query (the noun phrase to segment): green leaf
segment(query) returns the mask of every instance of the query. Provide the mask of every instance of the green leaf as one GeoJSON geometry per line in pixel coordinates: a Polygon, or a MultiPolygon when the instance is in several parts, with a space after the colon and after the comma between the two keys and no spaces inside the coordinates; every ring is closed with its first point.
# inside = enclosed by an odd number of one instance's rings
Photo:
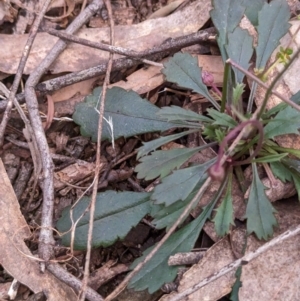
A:
{"type": "MultiPolygon", "coordinates": [[[[174,203],[167,207],[164,206],[160,204],[161,205],[156,205],[154,204],[150,215],[155,219],[151,222],[155,225],[156,229],[161,229],[165,228],[168,230],[178,219],[188,204],[189,204],[200,188],[203,185],[204,181],[200,181],[195,188],[195,189],[186,199],[182,201],[180,200],[174,203]]],[[[196,203],[195,206],[197,205],[196,203]]]]}
{"type": "Polygon", "coordinates": [[[210,15],[218,33],[217,41],[219,46],[223,61],[224,63],[228,59],[228,55],[227,55],[225,47],[228,42],[228,33],[233,32],[238,25],[243,16],[245,9],[241,4],[241,0],[213,0],[212,3],[214,8],[210,11],[210,15]]]}
{"type": "Polygon", "coordinates": [[[264,128],[264,131],[265,139],[272,139],[277,136],[285,134],[299,134],[298,129],[299,127],[300,129],[300,113],[291,107],[289,106],[282,110],[271,120],[268,123],[264,128]]]}
{"type": "Polygon", "coordinates": [[[252,160],[252,162],[259,163],[268,163],[275,162],[279,161],[288,155],[288,153],[281,153],[283,154],[278,154],[268,155],[252,160]]]}
{"type": "MultiPolygon", "coordinates": [[[[266,112],[265,114],[264,112],[264,119],[267,119],[271,117],[281,111],[287,108],[289,106],[286,103],[282,102],[280,103],[266,112]]],[[[300,92],[299,90],[296,94],[291,97],[291,100],[297,104],[300,104],[300,92]]]]}
{"type": "Polygon", "coordinates": [[[219,112],[214,109],[207,109],[208,115],[210,115],[214,120],[212,124],[214,125],[218,125],[227,127],[230,129],[231,129],[237,126],[237,122],[230,116],[228,114],[219,112]]]}
{"type": "Polygon", "coordinates": [[[295,172],[296,171],[291,171],[291,173],[293,180],[298,196],[298,200],[300,200],[300,177],[299,173],[295,172]]]}
{"type": "MultiPolygon", "coordinates": [[[[172,106],[168,107],[162,107],[157,113],[157,114],[160,118],[168,120],[170,122],[181,123],[188,126],[191,124],[187,121],[203,122],[210,123],[213,121],[211,119],[205,116],[196,113],[190,110],[187,110],[177,106],[172,106]]],[[[202,125],[198,123],[197,124],[193,124],[191,125],[195,125],[199,128],[203,126],[202,125]]]]}
{"type": "MultiPolygon", "coordinates": [[[[253,49],[252,42],[253,44],[253,39],[250,35],[247,30],[242,29],[238,26],[232,33],[228,33],[228,43],[225,47],[227,51],[229,58],[231,59],[241,67],[248,71],[250,65],[249,62],[253,54],[253,49]]],[[[233,67],[233,70],[235,74],[235,78],[237,83],[242,83],[245,75],[240,71],[233,67]]]]}
{"type": "MultiPolygon", "coordinates": [[[[118,139],[120,137],[128,137],[144,133],[158,131],[164,131],[176,126],[176,125],[163,120],[156,115],[159,109],[148,101],[142,98],[136,93],[132,91],[127,91],[118,87],[113,87],[107,91],[104,116],[108,121],[111,116],[113,124],[114,139],[118,139]]],[[[100,109],[97,105],[100,93],[102,93],[102,88],[100,87],[93,90],[93,94],[86,97],[85,102],[77,104],[73,115],[73,119],[80,127],[81,134],[84,136],[92,137],[93,142],[97,140],[99,114],[96,109],[100,109]]],[[[110,130],[108,125],[105,121],[103,125],[102,140],[108,139],[111,140],[110,130]]]]}
{"type": "Polygon", "coordinates": [[[261,9],[266,1],[267,0],[250,0],[252,1],[246,0],[242,0],[242,6],[246,7],[245,14],[250,21],[254,26],[257,26],[258,24],[258,14],[261,9]]]}
{"type": "Polygon", "coordinates": [[[188,134],[196,132],[197,131],[193,130],[191,131],[187,131],[180,133],[163,137],[147,142],[143,142],[143,146],[138,149],[137,159],[138,159],[146,155],[152,151],[171,141],[178,139],[188,134]]]}
{"type": "MultiPolygon", "coordinates": [[[[136,226],[143,217],[150,212],[151,208],[149,199],[151,194],[149,193],[131,192],[125,192],[106,191],[106,192],[97,194],[96,205],[94,219],[94,223],[92,243],[93,248],[101,246],[106,247],[112,245],[117,239],[121,239],[125,237],[132,227],[136,226]]],[[[85,250],[87,245],[87,239],[90,214],[86,213],[80,220],[77,225],[75,232],[74,248],[80,250],[85,250]]],[[[70,207],[68,207],[63,210],[62,216],[58,221],[56,226],[61,233],[69,231],[72,225],[70,217],[70,207]]],[[[73,218],[74,222],[83,214],[90,204],[90,197],[83,197],[78,203],[73,210],[73,218]]],[[[70,232],[62,236],[62,243],[66,246],[70,246],[70,232]]]]}
{"type": "MultiPolygon", "coordinates": [[[[165,283],[173,281],[177,273],[178,267],[174,266],[169,266],[168,263],[169,256],[173,255],[180,252],[189,252],[193,247],[205,222],[210,216],[216,201],[212,201],[209,205],[205,207],[201,215],[192,222],[175,233],[171,235],[165,243],[144,267],[132,279],[129,284],[129,288],[133,288],[138,291],[148,289],[149,293],[151,294],[156,291],[165,283]]],[[[131,267],[132,269],[148,255],[154,247],[154,246],[145,251],[142,257],[136,260],[131,267]]]]}
{"type": "Polygon", "coordinates": [[[239,290],[242,286],[241,278],[242,272],[242,266],[239,266],[235,274],[236,280],[232,288],[232,290],[230,296],[230,300],[233,301],[239,301],[239,290]]]}
{"type": "Polygon", "coordinates": [[[138,172],[137,178],[145,178],[146,180],[150,180],[155,178],[159,176],[162,178],[169,174],[173,169],[178,168],[186,161],[196,153],[206,148],[211,146],[213,144],[208,144],[203,146],[195,148],[174,149],[165,151],[156,151],[147,156],[140,159],[141,163],[136,166],[135,171],[138,172]]]}
{"type": "Polygon", "coordinates": [[[272,162],[270,165],[272,171],[275,177],[276,177],[281,180],[281,181],[285,183],[287,181],[291,181],[292,179],[291,175],[291,171],[283,164],[280,162],[272,162]]]}
{"type": "Polygon", "coordinates": [[[214,99],[209,93],[207,88],[202,81],[202,69],[198,67],[198,63],[197,58],[192,57],[190,54],[186,53],[185,54],[181,53],[176,53],[171,59],[164,64],[164,68],[162,72],[166,77],[167,81],[175,83],[180,86],[185,88],[190,89],[204,96],[218,109],[221,107],[218,104],[214,99]]]}
{"type": "Polygon", "coordinates": [[[258,43],[256,49],[256,69],[264,69],[268,60],[273,52],[279,44],[280,39],[287,33],[290,27],[289,23],[290,16],[290,12],[289,7],[286,0],[274,0],[269,3],[265,3],[262,8],[258,15],[258,24],[257,28],[258,34],[258,43]]]}
{"type": "Polygon", "coordinates": [[[295,159],[286,158],[282,160],[284,161],[283,162],[285,166],[289,169],[293,169],[294,170],[298,173],[300,173],[300,161],[295,159]]]}
{"type": "Polygon", "coordinates": [[[240,99],[242,96],[245,90],[244,91],[245,85],[246,84],[237,84],[233,89],[233,102],[234,106],[237,106],[238,102],[239,104],[240,99]]]}
{"type": "Polygon", "coordinates": [[[255,163],[252,164],[253,174],[253,178],[251,186],[246,210],[247,226],[247,231],[250,235],[253,231],[259,239],[263,239],[267,240],[269,236],[272,236],[273,232],[273,227],[277,225],[277,222],[274,215],[275,210],[268,199],[265,193],[265,188],[258,175],[257,168],[255,163]]]}
{"type": "Polygon", "coordinates": [[[185,200],[198,184],[207,178],[206,170],[216,161],[214,160],[210,160],[203,164],[179,170],[175,171],[170,175],[162,179],[162,183],[156,186],[152,195],[151,199],[155,201],[155,204],[160,204],[164,203],[167,207],[178,200],[185,200]]]}
{"type": "Polygon", "coordinates": [[[232,192],[232,172],[230,172],[228,181],[226,193],[224,199],[221,204],[216,211],[217,211],[216,215],[213,220],[215,224],[215,229],[217,233],[218,236],[221,237],[229,233],[230,227],[230,225],[234,225],[233,216],[232,192]]]}

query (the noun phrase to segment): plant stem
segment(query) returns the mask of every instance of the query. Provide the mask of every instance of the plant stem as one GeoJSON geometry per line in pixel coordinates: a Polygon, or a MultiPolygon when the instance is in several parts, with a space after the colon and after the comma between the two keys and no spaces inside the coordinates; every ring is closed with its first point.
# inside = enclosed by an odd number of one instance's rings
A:
{"type": "Polygon", "coordinates": [[[228,90],[228,81],[229,75],[231,68],[230,64],[226,62],[225,65],[223,81],[222,99],[221,102],[221,110],[219,110],[223,113],[225,110],[226,103],[228,90]]]}
{"type": "MultiPolygon", "coordinates": [[[[227,62],[240,71],[252,79],[257,83],[267,90],[266,94],[265,99],[268,99],[269,95],[272,93],[286,103],[300,112],[300,106],[293,102],[293,101],[274,90],[273,89],[275,83],[270,86],[270,87],[263,82],[254,75],[237,64],[230,59],[229,59],[225,62],[227,62]]],[[[258,114],[257,119],[259,119],[265,107],[264,103],[263,103],[258,114]]],[[[300,48],[295,56],[295,57],[299,54],[300,50],[300,48]]],[[[294,59],[294,56],[289,63],[294,59]]],[[[277,78],[277,76],[275,80],[276,82],[277,78]]],[[[281,77],[281,73],[279,77],[281,77]]]]}

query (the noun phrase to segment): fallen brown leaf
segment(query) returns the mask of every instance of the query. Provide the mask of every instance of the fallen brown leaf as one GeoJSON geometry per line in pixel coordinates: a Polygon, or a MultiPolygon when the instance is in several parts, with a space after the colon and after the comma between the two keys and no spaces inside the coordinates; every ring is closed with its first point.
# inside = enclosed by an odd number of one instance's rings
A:
{"type": "MultiPolygon", "coordinates": [[[[120,46],[137,51],[142,51],[161,44],[164,40],[192,33],[198,30],[208,21],[211,4],[211,0],[204,0],[194,2],[183,9],[167,17],[153,20],[147,20],[137,25],[125,26],[115,26],[115,34],[116,46],[120,46]]],[[[108,60],[108,53],[103,51],[90,48],[82,45],[70,44],[62,54],[58,58],[49,71],[52,73],[56,73],[77,71],[95,66],[108,60]]],[[[13,74],[16,72],[28,35],[6,35],[0,34],[1,43],[0,54],[0,71],[6,73],[13,74]]],[[[28,74],[41,62],[58,39],[43,32],[38,34],[34,43],[23,73],[28,74]]],[[[102,41],[109,41],[109,28],[90,28],[79,30],[78,36],[95,42],[102,41]]],[[[121,57],[115,54],[115,58],[121,57]]]]}
{"type": "Polygon", "coordinates": [[[20,211],[18,200],[16,198],[12,187],[6,173],[6,172],[1,159],[0,162],[0,184],[1,188],[0,193],[0,241],[1,245],[0,252],[0,262],[4,269],[13,277],[36,293],[43,291],[47,297],[48,301],[67,300],[65,301],[77,300],[76,295],[72,289],[60,281],[47,271],[43,273],[40,272],[39,264],[37,260],[34,260],[33,256],[24,241],[30,237],[30,231],[23,216],[20,211]]]}

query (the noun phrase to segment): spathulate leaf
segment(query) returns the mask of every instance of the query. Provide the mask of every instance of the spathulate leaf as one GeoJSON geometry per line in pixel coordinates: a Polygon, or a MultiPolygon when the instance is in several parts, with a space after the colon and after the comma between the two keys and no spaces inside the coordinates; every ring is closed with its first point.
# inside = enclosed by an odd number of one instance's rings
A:
{"type": "Polygon", "coordinates": [[[245,9],[241,4],[241,0],[213,0],[212,3],[214,8],[210,11],[210,15],[218,33],[217,41],[219,46],[223,61],[225,62],[228,58],[226,51],[225,46],[228,42],[228,38],[227,34],[234,31],[234,30],[238,25],[243,16],[245,9]]]}
{"type": "Polygon", "coordinates": [[[199,128],[202,127],[200,123],[204,122],[209,123],[213,122],[212,121],[211,119],[203,115],[198,114],[190,110],[185,109],[177,106],[171,106],[167,107],[162,107],[157,113],[157,115],[162,119],[170,121],[168,122],[180,123],[189,126],[194,124],[189,123],[190,121],[197,122],[199,123],[197,124],[196,124],[199,128]]]}
{"type": "Polygon", "coordinates": [[[168,175],[173,169],[178,168],[186,161],[196,153],[206,148],[211,146],[211,143],[203,146],[195,148],[185,148],[175,149],[164,151],[156,151],[147,156],[140,159],[141,163],[136,166],[135,171],[138,172],[138,178],[145,178],[146,180],[150,180],[160,176],[162,178],[168,175]]]}
{"type": "Polygon", "coordinates": [[[164,64],[164,68],[162,72],[165,76],[167,81],[175,83],[181,87],[187,88],[192,90],[204,96],[218,109],[221,107],[218,104],[214,99],[209,93],[207,88],[202,81],[202,70],[198,66],[197,58],[194,57],[187,53],[176,53],[171,59],[164,64]]]}
{"type": "Polygon", "coordinates": [[[155,201],[155,204],[160,204],[164,203],[167,207],[178,200],[185,200],[188,196],[195,188],[199,182],[204,181],[207,177],[206,170],[213,164],[215,160],[210,160],[203,164],[174,171],[172,174],[162,179],[162,183],[156,186],[152,195],[151,199],[155,201]]]}
{"type": "Polygon", "coordinates": [[[217,233],[217,235],[221,237],[228,233],[230,229],[230,225],[234,225],[233,217],[233,213],[232,192],[232,172],[230,172],[228,182],[225,196],[221,204],[216,211],[218,211],[217,212],[213,220],[215,224],[215,229],[217,233]]]}
{"type": "Polygon", "coordinates": [[[155,150],[163,145],[172,141],[180,138],[191,133],[195,132],[195,130],[193,131],[186,131],[181,133],[170,135],[163,137],[147,142],[143,142],[143,146],[138,149],[137,159],[138,157],[138,159],[146,155],[152,151],[155,150]]]}
{"type": "MultiPolygon", "coordinates": [[[[117,239],[121,239],[125,237],[132,227],[136,226],[143,217],[151,211],[150,199],[150,193],[130,192],[124,192],[106,191],[97,195],[94,219],[94,223],[92,243],[93,248],[101,246],[106,247],[112,245],[117,239]]],[[[80,220],[77,225],[75,232],[74,248],[80,250],[85,250],[87,246],[87,240],[89,221],[89,213],[86,213],[80,220]]],[[[70,211],[70,207],[68,207],[63,210],[62,216],[58,221],[56,226],[61,233],[69,231],[71,227],[70,211]]],[[[73,218],[74,222],[83,214],[90,204],[90,197],[83,197],[78,203],[73,210],[73,218]]],[[[70,246],[70,232],[62,236],[62,243],[67,246],[70,246]]]]}
{"type": "MultiPolygon", "coordinates": [[[[250,65],[249,62],[253,54],[253,49],[252,42],[253,44],[253,39],[250,35],[247,30],[242,29],[238,26],[232,33],[228,33],[228,43],[225,47],[228,55],[230,59],[231,59],[241,67],[248,71],[250,65]]],[[[233,67],[237,84],[238,83],[242,83],[245,75],[240,71],[233,67]]]]}
{"type": "Polygon", "coordinates": [[[264,128],[264,131],[265,139],[271,139],[277,136],[285,134],[299,134],[298,128],[299,130],[300,126],[300,113],[296,110],[289,106],[282,110],[271,120],[268,123],[264,128]]]}
{"type": "Polygon", "coordinates": [[[261,9],[266,1],[267,0],[250,0],[252,1],[246,0],[242,0],[241,4],[245,7],[246,7],[245,14],[250,21],[254,26],[257,26],[258,24],[258,14],[261,9]]]}
{"type": "MultiPolygon", "coordinates": [[[[156,291],[165,283],[173,281],[177,273],[178,267],[174,266],[169,266],[168,263],[169,256],[181,252],[189,252],[193,247],[205,222],[210,216],[216,201],[213,201],[204,208],[200,216],[186,226],[170,236],[168,240],[164,244],[145,266],[133,277],[128,286],[138,291],[148,289],[149,293],[151,294],[156,291]]],[[[145,251],[142,257],[136,260],[131,267],[132,269],[148,255],[154,247],[151,247],[145,251]]]]}
{"type": "Polygon", "coordinates": [[[265,3],[262,8],[258,15],[258,24],[257,28],[258,34],[258,43],[256,49],[256,68],[261,69],[265,68],[268,60],[273,52],[279,44],[280,39],[287,33],[290,26],[288,22],[290,18],[290,12],[289,7],[286,0],[274,0],[269,3],[265,3]]]}
{"type": "Polygon", "coordinates": [[[207,109],[208,115],[212,117],[215,120],[211,123],[214,125],[218,125],[227,127],[230,129],[235,127],[236,125],[237,127],[237,123],[232,117],[225,113],[222,113],[214,109],[207,109]]]}
{"type": "Polygon", "coordinates": [[[251,186],[246,210],[247,226],[247,231],[250,235],[253,231],[259,239],[263,239],[267,240],[273,233],[273,227],[277,225],[276,219],[274,215],[275,210],[268,199],[265,193],[265,188],[258,175],[257,168],[255,162],[252,165],[253,174],[253,178],[251,186]]]}
{"type": "MultiPolygon", "coordinates": [[[[176,126],[178,126],[162,119],[156,114],[159,110],[159,108],[142,98],[136,93],[132,91],[127,91],[118,87],[113,87],[107,91],[104,116],[107,120],[112,119],[114,136],[114,140],[120,137],[128,137],[144,133],[158,131],[164,131],[176,126]]],[[[99,104],[97,105],[100,93],[102,93],[102,88],[100,87],[93,90],[93,94],[86,97],[85,102],[77,104],[73,116],[73,121],[80,125],[81,134],[84,136],[92,137],[93,142],[97,140],[99,114],[97,110],[99,110],[99,104]]],[[[105,121],[103,125],[102,140],[112,139],[109,126],[105,121]]]]}

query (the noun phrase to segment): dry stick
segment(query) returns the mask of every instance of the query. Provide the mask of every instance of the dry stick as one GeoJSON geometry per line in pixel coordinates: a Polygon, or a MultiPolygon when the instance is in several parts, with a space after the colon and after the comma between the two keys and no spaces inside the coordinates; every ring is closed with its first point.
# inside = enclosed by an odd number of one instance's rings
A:
{"type": "Polygon", "coordinates": [[[86,46],[97,49],[103,50],[111,53],[123,55],[134,58],[139,58],[143,63],[159,67],[163,67],[162,63],[158,63],[145,59],[142,58],[143,54],[138,52],[120,47],[110,45],[102,43],[99,43],[80,38],[76,36],[68,34],[64,32],[59,31],[52,29],[47,29],[46,31],[51,34],[65,40],[80,44],[86,46]]]}
{"type": "Polygon", "coordinates": [[[0,126],[0,148],[2,147],[4,140],[4,135],[7,124],[10,117],[11,112],[13,105],[15,101],[15,96],[21,80],[24,68],[30,52],[33,43],[37,34],[38,29],[43,18],[51,1],[52,0],[44,0],[42,5],[41,10],[35,19],[33,24],[30,30],[28,38],[22,54],[14,80],[11,89],[8,99],[8,102],[0,126]]]}
{"type": "MultiPolygon", "coordinates": [[[[50,262],[48,266],[47,267],[48,270],[59,279],[68,285],[73,288],[78,292],[80,291],[82,283],[79,279],[74,276],[66,271],[66,270],[59,265],[55,263],[50,262]]],[[[103,301],[104,299],[95,291],[92,288],[88,287],[86,289],[86,298],[90,301],[103,301]]]]}
{"type": "MultiPolygon", "coordinates": [[[[42,164],[43,172],[43,198],[42,215],[41,228],[39,240],[39,256],[47,262],[52,256],[52,246],[54,241],[52,231],[53,210],[54,200],[53,169],[54,167],[40,117],[39,115],[38,104],[35,92],[35,87],[41,77],[48,69],[57,57],[66,47],[66,42],[59,40],[46,57],[33,72],[28,79],[25,86],[25,96],[30,119],[36,140],[42,164]]],[[[96,13],[103,4],[101,0],[94,0],[85,10],[84,12],[79,14],[75,20],[70,25],[67,29],[68,33],[73,33],[86,23],[93,14],[96,13]]]]}
{"type": "Polygon", "coordinates": [[[247,264],[248,263],[260,255],[276,245],[283,242],[287,239],[291,238],[300,233],[300,226],[297,226],[295,229],[287,231],[268,242],[257,249],[256,251],[249,253],[241,258],[227,265],[217,272],[207,277],[197,284],[173,297],[170,298],[170,301],[177,301],[185,299],[189,295],[193,293],[209,283],[214,281],[232,271],[238,267],[243,264],[247,264]]]}
{"type": "MultiPolygon", "coordinates": [[[[113,53],[110,53],[109,56],[108,65],[102,89],[102,94],[101,92],[99,96],[100,100],[100,104],[98,126],[97,140],[96,159],[95,175],[89,214],[90,214],[89,223],[87,243],[87,248],[84,273],[80,295],[80,301],[84,301],[85,299],[88,282],[90,271],[90,262],[92,247],[92,239],[93,231],[94,217],[98,187],[99,176],[101,169],[101,141],[103,125],[104,113],[106,97],[107,89],[110,82],[110,75],[112,67],[113,57],[113,53]]],[[[114,46],[114,23],[112,10],[110,0],[104,0],[105,5],[108,12],[109,21],[110,25],[110,44],[114,46]]],[[[111,138],[114,139],[114,137],[111,138]]],[[[105,229],[102,230],[105,231],[105,229]]]]}
{"type": "MultiPolygon", "coordinates": [[[[269,89],[269,86],[267,85],[262,81],[250,72],[240,66],[236,63],[230,59],[229,58],[226,62],[230,64],[235,68],[242,72],[260,85],[267,90],[269,89]]],[[[270,92],[295,109],[300,112],[300,106],[295,103],[288,98],[281,94],[276,91],[277,90],[272,89],[270,92]]]]}
{"type": "Polygon", "coordinates": [[[95,42],[72,35],[65,32],[52,29],[46,29],[44,30],[50,34],[69,41],[90,47],[101,50],[134,58],[142,58],[151,55],[157,54],[163,52],[181,48],[189,46],[199,42],[200,41],[211,41],[214,36],[215,32],[215,28],[210,28],[182,37],[178,37],[173,39],[169,39],[160,45],[144,51],[136,51],[117,46],[110,45],[103,43],[95,42]]]}
{"type": "MultiPolygon", "coordinates": [[[[192,45],[199,43],[203,43],[211,41],[215,31],[212,27],[189,35],[176,38],[168,40],[164,43],[159,46],[153,48],[144,52],[145,56],[148,52],[147,58],[149,55],[151,60],[158,60],[163,57],[158,53],[169,52],[173,51],[192,45]],[[154,54],[157,53],[156,57],[154,54]]],[[[77,72],[75,72],[40,83],[36,87],[36,91],[40,92],[44,94],[58,90],[66,86],[95,77],[101,75],[105,74],[107,67],[107,63],[104,63],[97,66],[77,72]]],[[[122,58],[120,59],[114,60],[113,64],[112,71],[117,71],[123,69],[129,68],[140,63],[139,59],[122,58]]],[[[0,111],[5,109],[7,103],[6,99],[0,102],[0,111]]],[[[19,93],[16,97],[19,102],[24,101],[24,93],[19,93]]]]}

